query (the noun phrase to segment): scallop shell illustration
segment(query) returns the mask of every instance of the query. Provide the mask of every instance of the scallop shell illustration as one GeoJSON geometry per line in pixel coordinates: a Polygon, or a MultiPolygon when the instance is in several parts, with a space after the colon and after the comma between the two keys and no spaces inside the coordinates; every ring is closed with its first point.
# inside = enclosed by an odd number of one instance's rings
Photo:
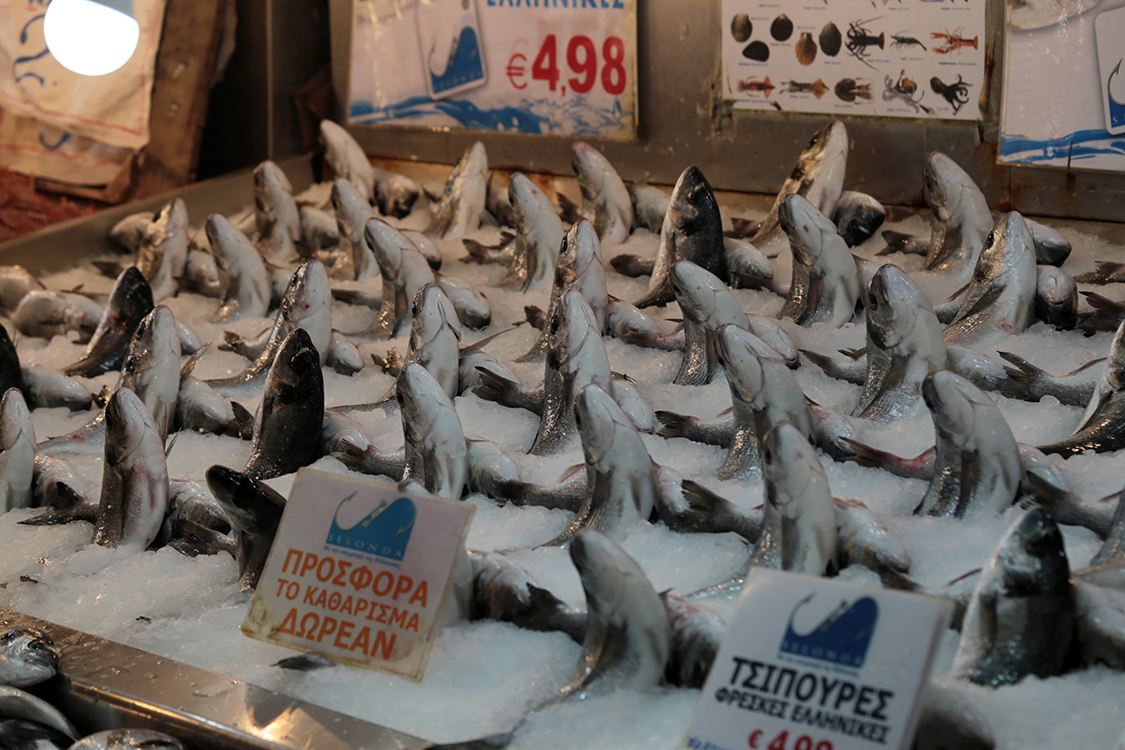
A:
{"type": "Polygon", "coordinates": [[[755,41],[748,45],[742,52],[743,56],[749,59],[756,61],[763,62],[769,60],[770,51],[768,45],[761,41],[755,41]]]}
{"type": "Polygon", "coordinates": [[[731,22],[731,34],[735,41],[741,43],[747,41],[750,37],[752,33],[752,24],[747,14],[741,13],[734,16],[731,22]]]}
{"type": "Polygon", "coordinates": [[[819,35],[819,40],[820,48],[824,53],[830,57],[835,57],[841,49],[842,43],[842,36],[840,31],[834,23],[829,21],[822,29],[819,35]]]}
{"type": "Polygon", "coordinates": [[[783,42],[788,40],[791,36],[794,29],[793,23],[786,14],[781,14],[772,22],[770,30],[771,35],[776,41],[783,42]]]}
{"type": "Polygon", "coordinates": [[[810,32],[802,32],[802,33],[795,46],[796,55],[799,62],[803,65],[807,66],[812,64],[816,58],[817,50],[817,45],[810,32]]]}

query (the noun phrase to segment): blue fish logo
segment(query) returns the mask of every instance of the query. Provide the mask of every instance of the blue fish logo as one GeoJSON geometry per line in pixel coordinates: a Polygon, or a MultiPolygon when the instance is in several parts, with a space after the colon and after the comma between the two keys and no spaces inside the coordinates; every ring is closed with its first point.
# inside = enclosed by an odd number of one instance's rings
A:
{"type": "Polygon", "coordinates": [[[415,504],[409,498],[401,497],[389,503],[386,499],[381,500],[376,508],[348,528],[343,528],[338,521],[341,509],[356,497],[354,492],[342,500],[337,508],[325,544],[399,561],[403,560],[416,516],[415,504]]]}
{"type": "Polygon", "coordinates": [[[874,599],[866,596],[851,602],[843,601],[818,625],[807,633],[799,634],[794,630],[793,621],[797,612],[815,596],[815,591],[798,602],[792,611],[780,648],[782,652],[857,669],[863,666],[878,617],[878,606],[874,599]]]}
{"type": "Polygon", "coordinates": [[[1107,79],[1106,84],[1106,101],[1108,109],[1108,116],[1109,128],[1114,130],[1125,126],[1125,101],[1119,101],[1115,93],[1120,87],[1120,82],[1115,82],[1115,78],[1120,77],[1123,59],[1119,61],[1107,79]]]}

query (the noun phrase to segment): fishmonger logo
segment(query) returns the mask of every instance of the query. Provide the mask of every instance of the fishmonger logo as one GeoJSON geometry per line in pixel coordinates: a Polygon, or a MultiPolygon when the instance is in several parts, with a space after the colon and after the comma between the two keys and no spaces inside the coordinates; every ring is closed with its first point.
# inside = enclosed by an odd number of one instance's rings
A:
{"type": "Polygon", "coordinates": [[[399,561],[403,560],[415,520],[416,511],[414,503],[408,498],[400,497],[390,502],[385,498],[380,499],[373,509],[367,510],[364,506],[370,507],[372,501],[368,497],[356,500],[354,491],[338,504],[325,544],[399,561]]]}
{"type": "MultiPolygon", "coordinates": [[[[848,603],[845,599],[813,628],[801,634],[793,625],[799,611],[814,598],[815,592],[800,600],[792,610],[780,647],[781,652],[858,669],[863,665],[878,617],[878,606],[873,598],[865,596],[848,603]]],[[[803,619],[809,619],[807,611],[803,619]]]]}

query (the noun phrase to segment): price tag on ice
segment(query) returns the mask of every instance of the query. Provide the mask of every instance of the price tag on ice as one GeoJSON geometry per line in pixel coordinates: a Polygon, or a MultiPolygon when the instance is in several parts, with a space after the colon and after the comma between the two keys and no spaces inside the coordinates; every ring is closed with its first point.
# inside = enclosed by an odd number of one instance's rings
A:
{"type": "Polygon", "coordinates": [[[939,637],[948,624],[952,606],[939,599],[772,570],[755,570],[747,579],[734,616],[706,682],[682,747],[700,750],[867,750],[910,747],[919,712],[918,697],[927,680],[939,637]]]}
{"type": "Polygon", "coordinates": [[[420,682],[443,607],[450,593],[454,572],[475,507],[430,496],[400,492],[396,487],[301,468],[296,478],[278,532],[242,628],[245,635],[303,651],[315,652],[337,660],[390,672],[420,682]]]}

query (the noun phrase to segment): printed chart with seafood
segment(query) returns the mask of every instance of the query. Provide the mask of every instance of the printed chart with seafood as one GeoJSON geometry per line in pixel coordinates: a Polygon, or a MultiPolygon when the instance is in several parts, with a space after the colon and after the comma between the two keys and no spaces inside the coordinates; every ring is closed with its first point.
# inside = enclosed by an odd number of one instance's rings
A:
{"type": "Polygon", "coordinates": [[[892,2],[841,0],[801,4],[747,0],[723,0],[723,65],[728,93],[736,109],[793,111],[797,112],[973,120],[979,116],[977,103],[985,73],[985,3],[981,0],[901,0],[892,2]]]}

